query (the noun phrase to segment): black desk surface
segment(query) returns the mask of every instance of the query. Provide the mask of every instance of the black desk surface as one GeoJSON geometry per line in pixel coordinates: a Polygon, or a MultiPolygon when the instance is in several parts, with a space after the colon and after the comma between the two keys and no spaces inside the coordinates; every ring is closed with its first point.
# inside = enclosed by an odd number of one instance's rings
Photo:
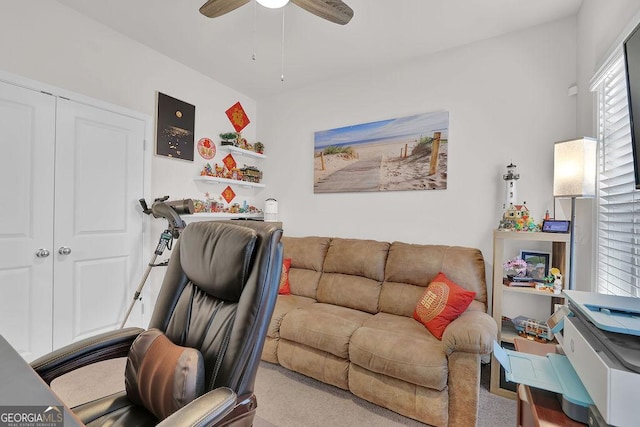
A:
{"type": "MultiPolygon", "coordinates": [[[[35,372],[5,339],[0,334],[0,414],[6,406],[53,406],[64,405],[50,388],[35,372]]],[[[64,427],[83,425],[65,405],[64,408],[64,427]]]]}

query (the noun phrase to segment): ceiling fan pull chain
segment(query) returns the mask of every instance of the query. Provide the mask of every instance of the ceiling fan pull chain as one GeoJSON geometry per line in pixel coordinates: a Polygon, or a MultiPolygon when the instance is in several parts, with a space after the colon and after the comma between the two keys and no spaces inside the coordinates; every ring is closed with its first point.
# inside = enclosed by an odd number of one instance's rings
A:
{"type": "Polygon", "coordinates": [[[284,75],[285,53],[285,8],[282,8],[282,35],[281,56],[281,82],[284,82],[284,75]]]}

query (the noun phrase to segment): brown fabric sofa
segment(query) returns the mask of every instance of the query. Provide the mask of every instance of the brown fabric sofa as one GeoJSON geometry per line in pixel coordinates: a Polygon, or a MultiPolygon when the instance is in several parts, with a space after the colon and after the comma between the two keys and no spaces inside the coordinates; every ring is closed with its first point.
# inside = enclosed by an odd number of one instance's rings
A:
{"type": "Polygon", "coordinates": [[[283,237],[284,258],[292,258],[289,274],[291,294],[278,296],[263,352],[262,359],[352,392],[359,397],[409,417],[434,426],[474,426],[477,420],[480,374],[480,355],[490,353],[491,345],[497,334],[497,325],[488,313],[484,261],[480,250],[461,247],[382,242],[367,240],[315,237],[283,237]],[[441,271],[462,287],[476,292],[475,299],[464,313],[447,327],[440,341],[411,316],[424,288],[441,271]]]}

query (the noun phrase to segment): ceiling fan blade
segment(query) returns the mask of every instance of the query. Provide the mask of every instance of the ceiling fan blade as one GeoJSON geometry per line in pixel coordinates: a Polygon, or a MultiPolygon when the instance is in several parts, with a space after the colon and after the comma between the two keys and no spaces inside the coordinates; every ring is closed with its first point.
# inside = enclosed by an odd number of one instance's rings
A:
{"type": "Polygon", "coordinates": [[[342,1],[338,0],[291,0],[292,3],[319,17],[341,25],[347,24],[352,18],[354,13],[352,9],[342,1]]]}
{"type": "Polygon", "coordinates": [[[244,5],[251,0],[208,0],[205,4],[200,7],[199,11],[204,15],[210,18],[218,17],[234,10],[244,5]]]}

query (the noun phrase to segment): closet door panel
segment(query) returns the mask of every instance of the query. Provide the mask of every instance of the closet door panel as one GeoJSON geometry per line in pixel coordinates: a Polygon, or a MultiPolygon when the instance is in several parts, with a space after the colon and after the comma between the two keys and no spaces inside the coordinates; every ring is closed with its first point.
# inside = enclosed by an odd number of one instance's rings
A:
{"type": "Polygon", "coordinates": [[[52,161],[55,148],[55,114],[56,100],[53,96],[6,83],[0,81],[0,184],[0,306],[0,332],[19,352],[28,362],[52,350],[52,308],[53,230],[54,165],[52,161]]]}
{"type": "MultiPolygon", "coordinates": [[[[145,122],[138,119],[67,100],[59,100],[57,122],[55,232],[56,264],[54,274],[54,316],[56,320],[54,331],[54,348],[100,332],[118,328],[142,273],[142,214],[138,201],[143,195],[143,149],[145,122]]],[[[132,315],[132,322],[141,322],[140,303],[132,315]]]]}

